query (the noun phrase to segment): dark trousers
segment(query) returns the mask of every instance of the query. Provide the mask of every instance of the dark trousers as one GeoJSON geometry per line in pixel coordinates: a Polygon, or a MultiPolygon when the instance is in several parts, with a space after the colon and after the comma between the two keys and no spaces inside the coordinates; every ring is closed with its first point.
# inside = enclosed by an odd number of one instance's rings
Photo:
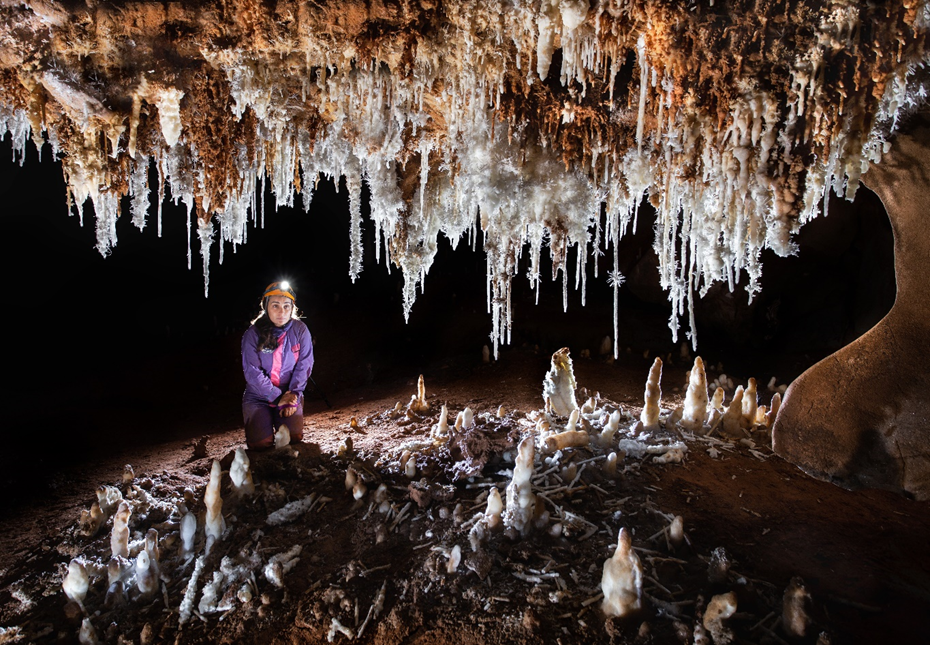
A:
{"type": "Polygon", "coordinates": [[[274,447],[274,431],[282,425],[286,426],[289,432],[291,443],[301,442],[303,435],[303,420],[302,397],[298,402],[294,413],[288,417],[282,417],[276,407],[270,407],[264,403],[243,402],[243,410],[247,447],[252,450],[259,450],[274,447]]]}

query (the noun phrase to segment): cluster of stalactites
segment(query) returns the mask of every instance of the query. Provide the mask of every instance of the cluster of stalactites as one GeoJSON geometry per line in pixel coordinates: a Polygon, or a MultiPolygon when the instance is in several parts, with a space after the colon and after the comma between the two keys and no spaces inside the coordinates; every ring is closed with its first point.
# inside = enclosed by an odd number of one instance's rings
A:
{"type": "MultiPolygon", "coordinates": [[[[922,96],[914,71],[922,63],[928,6],[882,8],[883,22],[869,22],[871,9],[851,3],[771,3],[762,28],[722,9],[667,7],[667,3],[545,0],[516,2],[447,2],[441,17],[413,5],[404,7],[442,25],[409,32],[417,47],[401,47],[395,34],[361,40],[333,28],[325,8],[317,18],[301,9],[284,21],[280,9],[249,8],[249,36],[198,43],[204,65],[229,101],[203,101],[197,84],[158,80],[157,70],[142,72],[122,104],[132,106],[126,114],[104,106],[98,90],[55,66],[23,71],[22,85],[32,88],[28,106],[0,104],[0,129],[13,134],[14,154],[21,157],[29,133],[42,132],[62,158],[70,200],[79,212],[88,199],[94,205],[98,249],[104,256],[115,243],[121,196],[129,195],[133,224],[144,228],[150,204],[149,170],[157,173],[158,229],[162,202],[169,197],[188,206],[189,241],[196,223],[206,288],[217,226],[220,263],[225,245],[245,243],[249,225],[264,224],[264,190],[270,186],[275,207],[292,206],[297,192],[308,208],[318,177],[345,178],[350,210],[350,276],[354,280],[362,269],[362,185],[369,185],[377,258],[401,268],[405,279],[404,312],[407,317],[438,249],[438,235],[477,242],[479,225],[487,258],[487,295],[494,349],[510,339],[512,278],[522,270],[538,288],[541,248],[547,244],[568,305],[570,247],[577,247],[574,286],[584,294],[586,259],[613,246],[613,268],[607,273],[616,293],[622,279],[616,241],[636,222],[641,201],[647,196],[657,212],[655,242],[661,283],[672,303],[670,326],[676,340],[680,316],[688,315],[694,345],[692,299],[718,280],[734,285],[745,270],[750,298],[759,287],[761,249],[793,253],[792,233],[819,213],[831,190],[852,199],[860,176],[888,145],[882,133],[922,96]],[[245,131],[222,151],[194,125],[204,105],[245,131]],[[702,64],[709,51],[720,58],[718,66],[702,64]],[[792,36],[796,51],[771,38],[792,36]],[[627,87],[616,86],[625,68],[630,77],[627,87]],[[553,69],[555,50],[561,51],[561,68],[553,69]],[[714,24],[731,24],[715,36],[714,24]],[[743,41],[725,34],[746,31],[743,41]]],[[[375,20],[375,8],[351,5],[345,16],[375,20]]],[[[50,39],[49,60],[67,60],[62,39],[50,39]]],[[[72,28],[44,14],[42,27],[53,32],[72,28]]],[[[233,9],[226,19],[241,22],[245,13],[233,9]]],[[[102,64],[98,77],[116,72],[102,64]]]]}

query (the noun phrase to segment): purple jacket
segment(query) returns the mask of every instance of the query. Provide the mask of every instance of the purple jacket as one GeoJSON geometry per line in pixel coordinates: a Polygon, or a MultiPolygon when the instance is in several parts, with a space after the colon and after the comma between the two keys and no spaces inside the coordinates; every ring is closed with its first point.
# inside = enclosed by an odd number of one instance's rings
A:
{"type": "Polygon", "coordinates": [[[243,396],[243,402],[273,403],[285,392],[290,391],[302,396],[314,363],[311,336],[305,324],[299,320],[291,320],[282,327],[275,330],[279,346],[273,351],[262,351],[258,349],[258,333],[253,324],[243,335],[241,347],[243,370],[246,382],[246,389],[243,396]]]}

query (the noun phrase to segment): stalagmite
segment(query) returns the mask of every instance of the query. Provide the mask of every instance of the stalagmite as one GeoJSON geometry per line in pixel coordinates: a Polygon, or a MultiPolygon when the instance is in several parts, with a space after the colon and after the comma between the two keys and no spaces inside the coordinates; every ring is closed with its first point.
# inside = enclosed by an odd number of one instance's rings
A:
{"type": "Polygon", "coordinates": [[[180,529],[181,545],[181,555],[185,556],[189,555],[193,552],[197,526],[197,519],[196,515],[185,508],[184,513],[182,517],[180,529]]]}
{"type": "Polygon", "coordinates": [[[723,434],[731,438],[740,438],[745,436],[742,430],[743,424],[742,405],[742,401],[744,393],[742,386],[738,386],[734,393],[733,397],[729,406],[723,414],[722,423],[723,434]]]}
{"type": "Polygon", "coordinates": [[[137,556],[135,565],[136,575],[136,581],[139,591],[144,595],[151,595],[158,589],[158,568],[157,563],[153,563],[147,551],[143,550],[137,556]]]}
{"type": "Polygon", "coordinates": [[[742,413],[743,417],[742,424],[744,428],[750,428],[755,424],[758,406],[757,389],[757,382],[755,378],[749,378],[747,386],[743,393],[742,402],[742,413]]]}
{"type": "Polygon", "coordinates": [[[442,442],[447,441],[451,433],[450,427],[448,423],[448,407],[444,404],[441,409],[439,421],[431,430],[431,436],[435,441],[442,442]]]}
{"type": "Polygon", "coordinates": [[[770,430],[773,426],[779,410],[781,406],[781,393],[776,392],[771,399],[770,408],[765,417],[765,424],[770,430]]]}
{"type": "Polygon", "coordinates": [[[81,510],[80,525],[80,533],[87,537],[94,537],[106,521],[107,517],[101,509],[98,501],[93,502],[89,511],[85,510],[81,510]]]}
{"type": "Polygon", "coordinates": [[[245,451],[242,447],[238,447],[235,452],[235,456],[231,465],[229,473],[234,493],[239,497],[252,495],[255,491],[255,487],[252,476],[250,466],[250,461],[245,451]]]}
{"type": "Polygon", "coordinates": [[[207,509],[205,523],[206,546],[205,551],[209,553],[214,543],[220,539],[225,529],[225,521],[222,514],[222,508],[223,500],[221,496],[222,466],[218,460],[214,460],[211,471],[210,479],[205,492],[204,502],[207,509]]]}
{"type": "Polygon", "coordinates": [[[669,539],[673,546],[678,547],[683,543],[685,535],[684,537],[683,519],[681,515],[676,515],[669,526],[669,539]]]}
{"type": "Polygon", "coordinates": [[[695,360],[690,375],[688,387],[686,394],[681,424],[686,429],[696,433],[700,433],[707,418],[708,399],[706,377],[703,361],[699,355],[695,360]]]}
{"type": "Polygon", "coordinates": [[[429,412],[429,405],[426,399],[425,384],[422,373],[419,377],[417,387],[417,394],[411,397],[411,401],[408,405],[408,410],[418,414],[424,414],[429,412]]]}
{"type": "Polygon", "coordinates": [[[733,592],[728,593],[714,596],[708,604],[703,616],[703,626],[710,632],[714,645],[728,645],[733,639],[733,632],[723,623],[735,613],[737,606],[737,595],[733,592]]]}
{"type": "Polygon", "coordinates": [[[502,517],[505,527],[512,529],[525,536],[530,530],[532,525],[531,521],[535,511],[536,497],[532,491],[531,481],[534,470],[534,440],[532,436],[527,436],[520,442],[511,480],[506,489],[506,507],[502,517]]]}
{"type": "Polygon", "coordinates": [[[811,622],[810,611],[811,597],[805,586],[803,579],[797,576],[792,578],[783,595],[782,610],[782,625],[788,636],[794,639],[800,639],[805,637],[811,622]]]}
{"type": "Polygon", "coordinates": [[[547,411],[551,411],[560,416],[567,416],[578,407],[575,396],[576,383],[568,348],[562,348],[553,354],[551,360],[551,367],[543,382],[543,396],[547,411]]]}
{"type": "Polygon", "coordinates": [[[89,587],[89,578],[84,563],[78,559],[74,559],[69,563],[68,572],[63,580],[62,585],[63,590],[67,597],[78,604],[83,610],[83,602],[89,587]]]}
{"type": "Polygon", "coordinates": [[[643,429],[647,431],[653,431],[658,429],[659,425],[659,417],[660,409],[659,405],[661,398],[661,389],[660,385],[662,370],[662,363],[661,359],[657,357],[650,369],[645,389],[644,398],[644,407],[642,411],[640,419],[643,425],[643,429]]]}
{"type": "Polygon", "coordinates": [[[113,526],[111,534],[111,553],[113,557],[118,557],[129,558],[129,529],[128,525],[129,519],[132,513],[130,505],[125,501],[121,501],[113,519],[113,526]]]}
{"type": "Polygon", "coordinates": [[[613,556],[604,563],[601,584],[601,589],[604,595],[601,608],[608,617],[622,617],[641,608],[642,580],[643,575],[642,566],[638,557],[632,547],[630,531],[622,527],[619,533],[617,546],[613,556]]]}
{"type": "Polygon", "coordinates": [[[290,433],[286,425],[282,425],[274,432],[274,445],[276,449],[280,449],[286,447],[290,444],[290,433]]]}
{"type": "Polygon", "coordinates": [[[598,442],[602,447],[608,447],[612,445],[614,440],[615,435],[619,428],[621,414],[619,410],[615,410],[610,415],[607,423],[599,435],[598,442]]]}
{"type": "Polygon", "coordinates": [[[78,638],[81,645],[98,645],[99,642],[96,630],[95,629],[89,618],[84,618],[79,631],[78,638]]]}
{"type": "Polygon", "coordinates": [[[717,387],[714,392],[711,402],[711,407],[716,410],[722,413],[724,409],[725,390],[721,387],[717,387]]]}

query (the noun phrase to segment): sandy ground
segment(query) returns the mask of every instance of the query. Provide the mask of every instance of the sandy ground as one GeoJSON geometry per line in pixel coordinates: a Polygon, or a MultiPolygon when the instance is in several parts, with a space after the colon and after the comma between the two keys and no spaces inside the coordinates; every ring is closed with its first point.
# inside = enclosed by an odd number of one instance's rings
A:
{"type": "MultiPolygon", "coordinates": [[[[84,454],[79,462],[43,475],[43,484],[9,499],[0,517],[0,642],[75,642],[85,614],[60,591],[71,558],[104,562],[109,558],[109,523],[94,537],[79,535],[79,519],[100,484],[115,485],[128,497],[149,499],[132,528],[138,538],[155,526],[161,538],[161,590],[141,597],[133,586],[107,600],[107,572],[94,576],[83,605],[99,640],[109,642],[314,642],[355,640],[377,643],[669,642],[693,643],[703,609],[712,596],[732,591],[738,596],[737,613],[726,622],[739,643],[817,643],[923,642],[930,603],[930,570],[926,542],[930,521],[927,505],[879,491],[849,492],[809,478],[764,448],[689,440],[684,462],[662,465],[628,455],[616,478],[603,474],[601,449],[569,449],[535,486],[548,495],[549,524],[525,536],[493,532],[474,550],[469,537],[474,515],[483,511],[491,485],[505,493],[516,442],[532,423],[526,418],[542,407],[541,384],[549,359],[525,350],[513,350],[500,363],[469,368],[438,366],[426,383],[431,411],[410,421],[387,414],[398,401],[405,404],[416,391],[416,374],[332,393],[330,409],[319,399],[309,401],[303,442],[298,448],[251,455],[258,494],[236,501],[226,478],[223,492],[227,531],[204,561],[197,589],[221,571],[219,610],[202,604],[202,590],[194,596],[194,614],[182,626],[180,606],[198,560],[178,555],[176,503],[189,487],[199,513],[213,458],[229,463],[243,436],[233,421],[211,433],[202,456],[195,455],[196,435],[138,442],[115,453],[84,454]],[[427,439],[443,403],[454,414],[468,406],[478,413],[478,429],[491,444],[485,465],[470,478],[450,476],[450,466],[467,461],[461,452],[417,455],[417,487],[400,470],[401,448],[427,439]],[[606,618],[598,600],[603,563],[613,552],[621,526],[631,530],[644,573],[642,609],[625,618],[606,618]],[[796,575],[810,595],[806,636],[792,639],[783,623],[783,592],[796,575]],[[278,588],[263,572],[272,557],[300,545],[299,557],[278,588]],[[312,496],[314,508],[292,521],[270,527],[267,515],[290,502],[312,496]],[[367,484],[368,492],[359,502],[343,486],[350,465],[367,484]],[[681,515],[688,541],[675,548],[666,537],[670,518],[681,515]],[[729,568],[720,577],[710,575],[714,550],[724,548],[729,568]],[[386,514],[373,500],[378,484],[387,486],[386,514]],[[453,546],[461,549],[461,563],[450,573],[449,560],[453,546]],[[126,463],[133,465],[134,479],[121,483],[126,463]],[[549,528],[561,519],[562,533],[554,536],[549,528]],[[352,451],[345,454],[345,438],[352,437],[352,451]],[[336,619],[346,632],[333,631],[336,619]]],[[[638,415],[648,360],[632,359],[615,363],[575,358],[576,381],[608,407],[618,404],[632,416],[638,415]]],[[[681,398],[673,386],[684,382],[684,365],[665,369],[663,408],[681,398]]]]}

